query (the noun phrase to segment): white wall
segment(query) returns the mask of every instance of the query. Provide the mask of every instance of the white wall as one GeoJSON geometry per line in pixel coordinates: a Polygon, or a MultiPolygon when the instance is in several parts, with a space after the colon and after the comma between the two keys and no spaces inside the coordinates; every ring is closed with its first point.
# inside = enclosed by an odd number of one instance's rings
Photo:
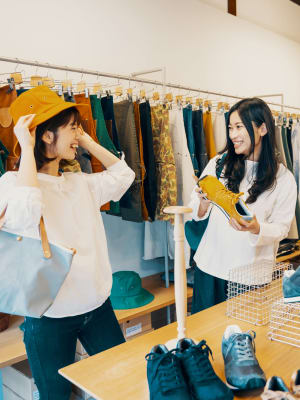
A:
{"type": "MultiPolygon", "coordinates": [[[[300,16],[300,7],[291,1],[289,0],[237,0],[237,16],[241,18],[263,27],[300,43],[300,26],[299,22],[300,16]]],[[[227,6],[228,0],[198,0],[227,13],[227,6]]]]}
{"type": "MultiPolygon", "coordinates": [[[[166,66],[168,81],[184,84],[204,89],[244,96],[259,94],[284,92],[286,104],[300,106],[300,44],[244,20],[232,16],[197,0],[95,0],[9,1],[1,0],[2,17],[0,28],[1,52],[4,56],[21,58],[77,67],[107,71],[124,74],[160,66],[166,66]]],[[[114,269],[129,268],[139,270],[144,276],[162,268],[162,264],[154,264],[141,261],[142,249],[142,225],[120,221],[121,230],[113,217],[113,222],[106,220],[108,235],[111,239],[110,251],[121,250],[112,256],[114,269]],[[128,231],[136,244],[135,249],[128,247],[128,231]],[[118,239],[114,242],[112,231],[118,235],[118,239]],[[120,249],[120,243],[124,243],[124,248],[120,249]]],[[[0,72],[8,72],[15,67],[0,61],[0,72]]],[[[28,76],[37,71],[33,67],[22,67],[28,76]]],[[[80,74],[68,74],[75,81],[81,80],[80,74]]],[[[53,73],[54,78],[65,77],[65,73],[53,73]]]]}

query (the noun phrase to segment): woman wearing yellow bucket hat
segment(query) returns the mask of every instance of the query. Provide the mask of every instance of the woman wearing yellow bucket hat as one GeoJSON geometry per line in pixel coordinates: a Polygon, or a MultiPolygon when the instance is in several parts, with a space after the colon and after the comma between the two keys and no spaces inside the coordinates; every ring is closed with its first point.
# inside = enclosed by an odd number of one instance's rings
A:
{"type": "Polygon", "coordinates": [[[80,108],[84,106],[66,102],[46,87],[41,86],[30,90],[19,96],[11,106],[10,110],[15,124],[14,131],[21,148],[21,156],[18,172],[6,172],[0,179],[0,213],[6,208],[4,228],[19,234],[39,238],[38,228],[41,216],[44,218],[49,240],[56,243],[76,250],[70,270],[53,303],[41,318],[26,317],[23,325],[25,346],[35,382],[38,388],[41,399],[68,400],[71,393],[71,384],[57,373],[58,369],[74,361],[77,338],[80,340],[87,352],[91,355],[107,349],[123,342],[124,338],[115,316],[109,299],[112,283],[112,274],[109,261],[105,233],[101,215],[99,211],[100,206],[112,200],[118,201],[130,186],[135,176],[124,160],[120,160],[100,145],[93,141],[90,136],[80,129],[80,108]],[[93,174],[75,173],[61,173],[59,169],[60,162],[65,159],[74,159],[78,145],[85,148],[105,166],[105,171],[93,174]]]}

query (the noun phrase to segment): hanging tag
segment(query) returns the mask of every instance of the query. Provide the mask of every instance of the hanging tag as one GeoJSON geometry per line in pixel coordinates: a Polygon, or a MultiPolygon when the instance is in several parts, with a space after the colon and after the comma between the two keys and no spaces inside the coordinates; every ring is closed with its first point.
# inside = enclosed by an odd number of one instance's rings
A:
{"type": "Polygon", "coordinates": [[[140,96],[143,100],[146,96],[146,93],[144,89],[141,89],[140,92],[140,96]]]}
{"type": "Polygon", "coordinates": [[[23,82],[22,75],[21,73],[11,73],[10,76],[10,78],[14,80],[15,84],[19,84],[23,82]]]}
{"type": "Polygon", "coordinates": [[[31,76],[30,80],[30,84],[32,87],[36,87],[39,86],[39,82],[42,82],[42,78],[43,77],[39,76],[35,75],[37,76],[31,76]]]}
{"type": "Polygon", "coordinates": [[[201,98],[197,98],[195,101],[196,106],[200,107],[203,106],[203,99],[201,98]]]}
{"type": "Polygon", "coordinates": [[[64,85],[60,84],[58,90],[59,97],[60,96],[64,95],[63,94],[63,86],[64,85]]]}
{"type": "Polygon", "coordinates": [[[100,83],[95,83],[93,86],[93,94],[97,94],[97,96],[100,92],[101,94],[102,86],[100,83]]]}
{"type": "Polygon", "coordinates": [[[76,91],[80,93],[81,92],[85,91],[86,86],[86,82],[85,81],[81,81],[77,83],[76,87],[76,91]]]}
{"type": "Polygon", "coordinates": [[[88,98],[89,98],[89,89],[87,88],[84,89],[85,93],[85,97],[88,98]]]}
{"type": "Polygon", "coordinates": [[[172,102],[173,100],[173,94],[171,93],[167,93],[165,96],[165,100],[169,102],[172,102]]]}
{"type": "Polygon", "coordinates": [[[117,86],[119,87],[116,87],[115,91],[115,95],[118,96],[122,96],[123,92],[123,90],[122,86],[117,86]]]}
{"type": "Polygon", "coordinates": [[[66,81],[62,81],[62,87],[65,92],[68,88],[68,87],[72,87],[72,81],[70,80],[64,80],[66,81]]]}
{"type": "Polygon", "coordinates": [[[55,86],[54,81],[52,78],[47,77],[43,77],[42,80],[42,84],[50,88],[51,88],[55,86]]]}
{"type": "Polygon", "coordinates": [[[152,95],[153,100],[158,101],[160,98],[159,92],[153,92],[153,97],[152,95]]]}

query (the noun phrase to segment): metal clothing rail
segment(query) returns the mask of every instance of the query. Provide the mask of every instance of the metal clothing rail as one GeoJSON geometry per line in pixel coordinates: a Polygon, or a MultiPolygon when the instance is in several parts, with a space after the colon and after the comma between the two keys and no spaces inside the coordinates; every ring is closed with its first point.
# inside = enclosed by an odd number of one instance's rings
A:
{"type": "MultiPolygon", "coordinates": [[[[132,81],[137,82],[164,87],[195,92],[231,98],[239,100],[245,98],[224,93],[209,91],[182,85],[178,85],[173,83],[166,83],[159,81],[148,79],[140,78],[134,74],[128,75],[124,75],[108,73],[94,70],[90,70],[70,67],[46,63],[42,63],[37,61],[30,61],[17,58],[0,57],[0,61],[8,62],[16,64],[20,64],[34,66],[42,68],[59,70],[78,73],[86,75],[100,76],[122,80],[132,81]]],[[[300,110],[300,107],[296,107],[279,103],[267,102],[270,106],[271,105],[282,107],[296,110],[300,110]]],[[[151,71],[147,71],[147,73],[154,72],[158,71],[158,69],[151,71]]]]}

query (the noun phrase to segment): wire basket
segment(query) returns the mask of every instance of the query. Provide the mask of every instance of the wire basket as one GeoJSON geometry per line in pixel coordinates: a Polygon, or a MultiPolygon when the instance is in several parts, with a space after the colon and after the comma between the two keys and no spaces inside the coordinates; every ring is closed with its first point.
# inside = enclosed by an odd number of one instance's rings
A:
{"type": "Polygon", "coordinates": [[[295,346],[300,348],[300,303],[284,303],[283,297],[272,305],[271,313],[271,317],[268,335],[270,339],[295,346]]]}
{"type": "Polygon", "coordinates": [[[257,325],[266,325],[270,320],[271,308],[272,304],[282,297],[282,278],[285,270],[292,270],[292,265],[288,263],[283,263],[275,264],[271,261],[266,260],[232,269],[229,272],[229,276],[227,294],[227,309],[226,314],[231,317],[257,325]]]}

